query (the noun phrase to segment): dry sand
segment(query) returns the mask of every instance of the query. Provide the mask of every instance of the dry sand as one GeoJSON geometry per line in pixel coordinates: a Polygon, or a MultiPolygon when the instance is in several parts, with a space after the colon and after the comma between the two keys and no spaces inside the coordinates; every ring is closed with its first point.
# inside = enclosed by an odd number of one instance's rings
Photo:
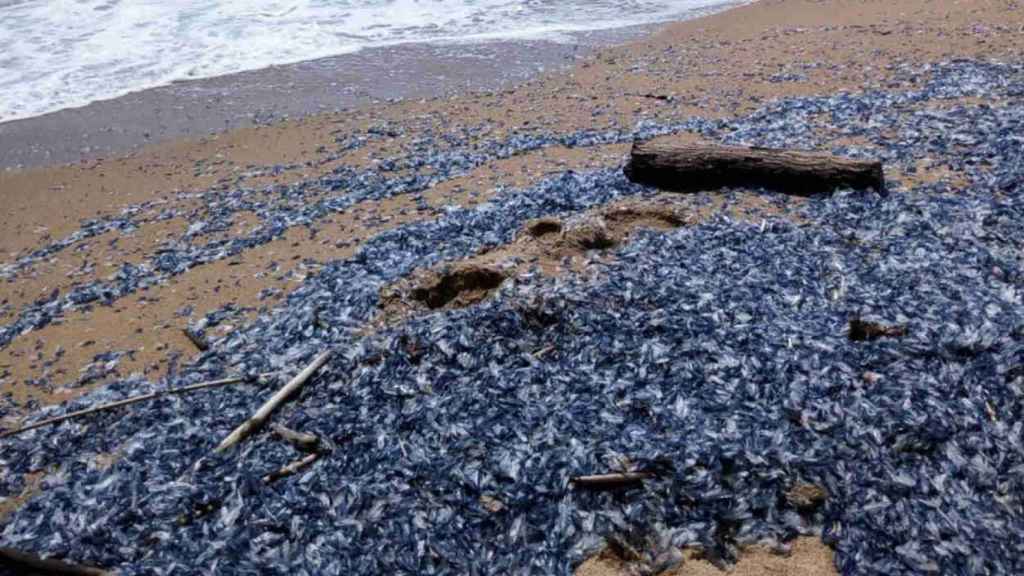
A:
{"type": "MultiPolygon", "coordinates": [[[[784,555],[765,547],[753,546],[745,550],[739,560],[730,572],[731,576],[822,576],[836,574],[831,550],[824,546],[816,538],[800,537],[793,541],[789,553],[784,555]]],[[[603,554],[585,561],[577,570],[575,576],[625,576],[630,574],[629,568],[616,558],[603,554]]],[[[723,571],[710,562],[701,558],[699,553],[694,551],[685,551],[683,562],[680,566],[662,573],[663,576],[721,576],[723,571]]]]}
{"type": "MultiPolygon", "coordinates": [[[[156,216],[162,207],[195,207],[201,201],[193,192],[227,187],[240,180],[246,187],[282,184],[325,174],[338,165],[371,166],[423,133],[491,125],[490,138],[542,129],[561,132],[612,125],[631,126],[642,119],[673,120],[695,115],[719,117],[744,113],[773,98],[885,86],[890,63],[925,63],[961,57],[1019,61],[1024,47],[1024,17],[1018,3],[1007,0],[763,0],[716,15],[673,25],[631,44],[601,49],[570,70],[538,78],[501,91],[400,102],[228,132],[211,137],[152,145],[125,157],[54,167],[0,172],[0,261],[8,262],[77,229],[81,219],[117,213],[129,205],[151,201],[147,222],[112,246],[107,235],[85,240],[0,287],[0,321],[8,322],[21,306],[57,289],[64,292],[78,282],[109,276],[121,262],[137,262],[168,238],[182,233],[189,224],[182,220],[159,221],[156,216]],[[383,121],[405,128],[404,135],[380,140],[333,160],[327,156],[336,136],[359,132],[383,121]],[[772,83],[773,75],[799,72],[804,80],[772,83]],[[273,164],[298,164],[273,175],[260,170],[273,164]],[[672,95],[673,103],[651,97],[672,95]]],[[[435,216],[436,212],[417,210],[413,201],[399,197],[385,201],[365,202],[329,219],[314,238],[298,229],[232,259],[197,267],[162,285],[107,306],[67,314],[63,321],[19,337],[0,352],[0,389],[19,406],[3,422],[9,426],[37,406],[63,401],[105,381],[74,389],[64,389],[99,352],[133,350],[133,356],[119,367],[121,377],[136,371],[158,379],[176,355],[186,359],[196,351],[180,331],[188,320],[176,314],[186,304],[196,307],[192,319],[231,302],[246,311],[229,324],[237,325],[273,304],[326,261],[350,256],[362,241],[390,227],[435,216]],[[259,293],[267,288],[277,289],[276,295],[260,301],[259,293]],[[45,388],[33,382],[45,376],[54,384],[45,388]]],[[[553,172],[616,165],[627,151],[622,145],[586,149],[548,149],[493,162],[425,193],[430,206],[469,206],[485,201],[498,185],[527,185],[553,172]]],[[[816,540],[800,542],[787,559],[751,552],[737,570],[742,574],[832,574],[830,551],[816,540]]],[[[579,576],[615,574],[615,564],[596,560],[581,567],[579,576]]],[[[239,217],[230,235],[259,225],[257,216],[239,217]]],[[[912,178],[958,180],[958,174],[925,172],[912,178]]],[[[694,560],[677,574],[704,574],[707,569],[694,560]]],[[[911,181],[906,174],[886,174],[890,177],[911,181]]]]}

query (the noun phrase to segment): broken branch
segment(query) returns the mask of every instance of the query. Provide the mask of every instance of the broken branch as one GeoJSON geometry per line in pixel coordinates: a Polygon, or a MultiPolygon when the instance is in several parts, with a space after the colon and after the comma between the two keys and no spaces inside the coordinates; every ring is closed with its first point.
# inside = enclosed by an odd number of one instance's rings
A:
{"type": "Polygon", "coordinates": [[[265,476],[262,480],[266,483],[270,483],[278,479],[291,475],[308,466],[314,462],[320,457],[321,453],[315,452],[304,457],[285,466],[280,469],[265,476]]]}
{"type": "Polygon", "coordinates": [[[319,442],[319,438],[312,434],[296,431],[278,424],[272,424],[272,428],[275,433],[301,451],[314,451],[318,448],[319,442]]]}
{"type": "Polygon", "coordinates": [[[325,351],[318,356],[301,372],[283,387],[261,406],[253,416],[240,425],[217,446],[215,452],[222,452],[233,446],[248,436],[263,424],[273,411],[308,380],[330,357],[331,351],[325,351]]]}
{"type": "MultiPolygon", "coordinates": [[[[68,420],[149,400],[166,395],[178,395],[199,390],[246,382],[251,380],[245,377],[233,377],[191,385],[179,388],[149,393],[55,417],[38,422],[16,429],[0,433],[0,438],[8,437],[39,428],[60,423],[68,420]]],[[[272,372],[259,375],[254,381],[276,374],[272,372]]]]}
{"type": "Polygon", "coordinates": [[[616,473],[597,475],[581,476],[575,477],[570,480],[574,487],[581,489],[596,490],[612,490],[631,487],[641,484],[644,479],[653,477],[653,473],[643,472],[628,472],[624,473],[616,473]]]}

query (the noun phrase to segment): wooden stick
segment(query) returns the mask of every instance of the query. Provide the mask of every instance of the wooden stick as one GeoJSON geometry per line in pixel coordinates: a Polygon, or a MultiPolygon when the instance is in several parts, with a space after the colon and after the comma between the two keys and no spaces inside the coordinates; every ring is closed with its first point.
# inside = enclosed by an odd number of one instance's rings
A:
{"type": "Polygon", "coordinates": [[[307,381],[330,357],[331,351],[325,351],[318,356],[307,367],[264,403],[254,415],[240,425],[219,444],[215,452],[223,452],[245,438],[262,425],[274,410],[307,381]]]}
{"type": "MultiPolygon", "coordinates": [[[[233,377],[191,385],[180,388],[154,392],[109,403],[55,417],[28,425],[20,428],[0,433],[0,438],[12,436],[35,429],[59,423],[68,420],[141,402],[149,400],[165,395],[177,395],[199,390],[246,382],[248,378],[242,377],[233,377]]],[[[259,375],[258,380],[277,373],[272,372],[259,375]]]]}
{"type": "Polygon", "coordinates": [[[642,472],[628,472],[624,473],[616,473],[575,477],[570,480],[574,487],[582,489],[597,490],[611,490],[630,487],[641,484],[642,480],[652,477],[652,473],[642,472]]]}
{"type": "Polygon", "coordinates": [[[624,96],[630,96],[634,97],[654,99],[662,101],[673,101],[674,97],[670,95],[657,94],[651,93],[625,93],[624,96]]]}
{"type": "Polygon", "coordinates": [[[872,322],[865,321],[858,318],[854,318],[849,321],[849,331],[848,336],[851,341],[872,341],[884,337],[901,337],[907,335],[907,329],[903,326],[888,326],[872,322]]]}
{"type": "Polygon", "coordinates": [[[714,144],[691,144],[668,139],[658,139],[647,142],[635,142],[631,152],[631,158],[624,171],[630,180],[664,189],[689,192],[731,187],[763,187],[803,196],[832,192],[835,188],[873,189],[878,192],[884,191],[884,176],[881,162],[849,159],[832,155],[790,150],[739,147],[714,144]]]}
{"type": "Polygon", "coordinates": [[[320,456],[321,452],[315,452],[289,464],[276,471],[267,475],[262,479],[266,483],[270,483],[276,480],[293,474],[315,462],[320,456]]]}
{"type": "Polygon", "coordinates": [[[88,576],[109,576],[113,573],[101,569],[76,565],[52,559],[46,559],[27,553],[4,547],[0,547],[0,566],[5,566],[26,571],[28,573],[47,575],[88,576]]]}
{"type": "Polygon", "coordinates": [[[532,354],[535,358],[539,358],[555,350],[555,345],[550,345],[540,349],[536,351],[532,354]]]}
{"type": "Polygon", "coordinates": [[[278,424],[271,424],[272,428],[275,433],[301,451],[314,451],[318,448],[319,442],[319,438],[312,434],[296,431],[278,424]]]}

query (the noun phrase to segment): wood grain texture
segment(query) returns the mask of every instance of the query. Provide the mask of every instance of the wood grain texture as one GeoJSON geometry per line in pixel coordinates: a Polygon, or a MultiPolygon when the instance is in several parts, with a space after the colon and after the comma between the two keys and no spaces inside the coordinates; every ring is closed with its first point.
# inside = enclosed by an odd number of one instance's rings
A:
{"type": "Polygon", "coordinates": [[[848,159],[831,155],[798,151],[726,146],[714,144],[698,144],[656,140],[634,143],[629,161],[624,170],[629,180],[663,189],[684,192],[693,192],[730,187],[763,187],[791,194],[805,196],[830,193],[839,188],[884,190],[884,176],[881,162],[848,159]]]}

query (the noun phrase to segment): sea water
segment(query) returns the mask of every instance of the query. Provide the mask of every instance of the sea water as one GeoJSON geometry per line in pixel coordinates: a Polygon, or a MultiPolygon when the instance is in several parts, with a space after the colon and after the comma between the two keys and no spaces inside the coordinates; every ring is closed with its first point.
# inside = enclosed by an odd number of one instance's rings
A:
{"type": "Polygon", "coordinates": [[[410,42],[454,42],[520,38],[563,38],[566,33],[665,21],[731,2],[721,0],[0,0],[0,122],[35,116],[182,80],[210,77],[353,52],[364,48],[410,42]]]}

